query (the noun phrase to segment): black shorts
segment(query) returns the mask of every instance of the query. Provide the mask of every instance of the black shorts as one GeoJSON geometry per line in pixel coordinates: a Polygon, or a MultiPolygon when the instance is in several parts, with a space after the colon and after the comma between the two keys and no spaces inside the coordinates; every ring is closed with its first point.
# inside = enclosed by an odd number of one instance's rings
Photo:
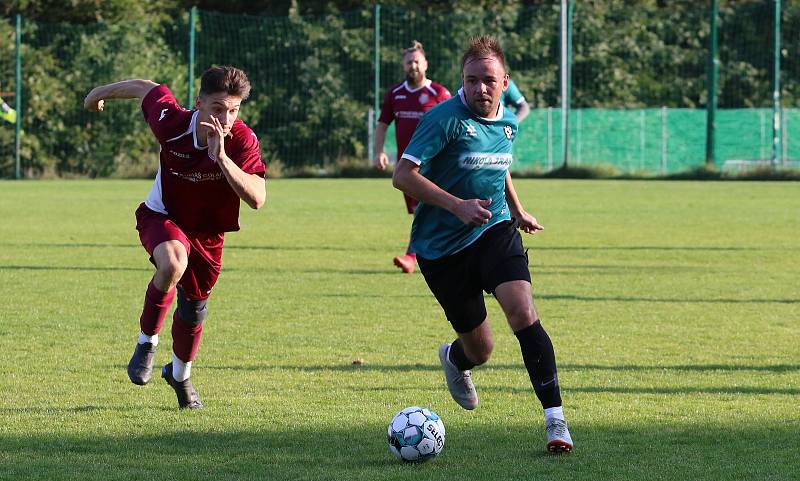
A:
{"type": "Polygon", "coordinates": [[[430,289],[442,307],[448,320],[458,334],[470,332],[484,321],[487,314],[482,291],[493,294],[497,286],[505,282],[517,280],[531,281],[526,252],[523,248],[521,237],[513,220],[502,222],[489,228],[481,237],[468,247],[452,255],[433,260],[427,260],[417,255],[417,261],[421,271],[430,289]]]}

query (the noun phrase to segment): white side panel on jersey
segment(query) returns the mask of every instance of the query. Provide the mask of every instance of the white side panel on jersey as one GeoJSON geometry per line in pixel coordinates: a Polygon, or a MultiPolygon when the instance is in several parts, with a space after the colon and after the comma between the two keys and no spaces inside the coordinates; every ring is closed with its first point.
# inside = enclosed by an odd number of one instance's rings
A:
{"type": "Polygon", "coordinates": [[[163,202],[161,182],[161,168],[159,168],[155,178],[154,183],[145,201],[145,205],[151,210],[167,215],[168,215],[163,202]]]}

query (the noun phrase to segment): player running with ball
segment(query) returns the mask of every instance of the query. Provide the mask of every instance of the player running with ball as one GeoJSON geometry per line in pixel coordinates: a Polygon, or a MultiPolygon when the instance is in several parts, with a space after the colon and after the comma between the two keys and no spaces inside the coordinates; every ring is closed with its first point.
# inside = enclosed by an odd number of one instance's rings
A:
{"type": "Polygon", "coordinates": [[[236,68],[224,66],[211,68],[203,74],[195,111],[181,108],[167,86],[147,80],[127,80],[97,87],[87,95],[83,106],[89,111],[102,111],[106,99],[138,99],[146,121],[160,145],[160,163],[153,187],[146,199],[136,210],[137,227],[142,244],[157,269],[146,291],[140,322],[141,332],[128,368],[128,375],[133,384],[144,385],[150,381],[161,328],[174,299],[178,297],[172,325],[172,361],[163,367],[162,376],[176,392],[179,408],[202,409],[202,402],[190,380],[192,363],[196,357],[207,312],[207,301],[220,273],[225,232],[240,230],[238,222],[240,199],[256,210],[265,203],[265,170],[257,137],[238,117],[241,104],[249,95],[250,85],[244,72],[236,68]]]}
{"type": "Polygon", "coordinates": [[[500,104],[500,98],[508,83],[503,51],[495,38],[484,36],[472,40],[462,59],[462,87],[457,96],[434,107],[422,119],[394,172],[393,185],[419,201],[412,227],[411,246],[417,254],[419,267],[430,289],[440,304],[458,336],[454,343],[440,346],[439,356],[450,392],[456,402],[467,410],[476,408],[479,400],[471,378],[471,369],[488,361],[494,347],[482,291],[494,294],[521,346],[523,360],[536,393],[544,409],[548,451],[554,452],[570,451],[573,445],[563,413],[553,345],[541,323],[534,305],[527,257],[517,227],[530,235],[544,228],[524,209],[517,196],[508,170],[512,160],[512,145],[518,126],[515,116],[500,104]]]}

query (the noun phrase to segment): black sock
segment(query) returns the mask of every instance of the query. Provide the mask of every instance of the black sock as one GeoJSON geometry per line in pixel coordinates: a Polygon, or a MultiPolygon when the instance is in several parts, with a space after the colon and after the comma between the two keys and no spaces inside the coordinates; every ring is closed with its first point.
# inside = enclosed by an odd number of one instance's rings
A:
{"type": "Polygon", "coordinates": [[[471,369],[476,365],[467,358],[464,352],[461,340],[457,338],[452,344],[449,350],[449,361],[460,370],[462,371],[471,369]]]}
{"type": "Polygon", "coordinates": [[[523,359],[536,394],[545,409],[562,405],[556,367],[554,348],[550,339],[538,320],[534,324],[519,331],[515,332],[521,347],[523,359]]]}

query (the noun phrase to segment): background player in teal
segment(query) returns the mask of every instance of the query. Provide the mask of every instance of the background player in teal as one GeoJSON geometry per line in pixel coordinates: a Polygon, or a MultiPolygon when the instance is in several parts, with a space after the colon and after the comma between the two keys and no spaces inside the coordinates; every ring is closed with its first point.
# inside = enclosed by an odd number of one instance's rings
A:
{"type": "Polygon", "coordinates": [[[501,100],[502,104],[515,110],[518,123],[520,123],[530,112],[530,107],[525,98],[513,80],[509,79],[508,82],[508,87],[503,93],[501,100]]]}
{"type": "Polygon", "coordinates": [[[517,196],[508,170],[512,160],[512,143],[517,131],[517,120],[499,101],[508,84],[503,52],[494,37],[480,37],[472,40],[462,59],[462,88],[455,97],[436,106],[423,117],[394,172],[393,186],[420,200],[412,228],[412,248],[417,252],[418,263],[428,285],[458,335],[452,344],[441,344],[439,354],[448,388],[455,401],[465,409],[476,409],[479,400],[471,378],[471,368],[487,362],[494,348],[482,291],[494,294],[520,344],[524,362],[535,391],[544,409],[548,451],[554,452],[571,451],[573,443],[564,418],[553,346],[540,321],[533,302],[528,262],[517,227],[531,234],[543,229],[536,219],[524,210],[517,196]]]}

